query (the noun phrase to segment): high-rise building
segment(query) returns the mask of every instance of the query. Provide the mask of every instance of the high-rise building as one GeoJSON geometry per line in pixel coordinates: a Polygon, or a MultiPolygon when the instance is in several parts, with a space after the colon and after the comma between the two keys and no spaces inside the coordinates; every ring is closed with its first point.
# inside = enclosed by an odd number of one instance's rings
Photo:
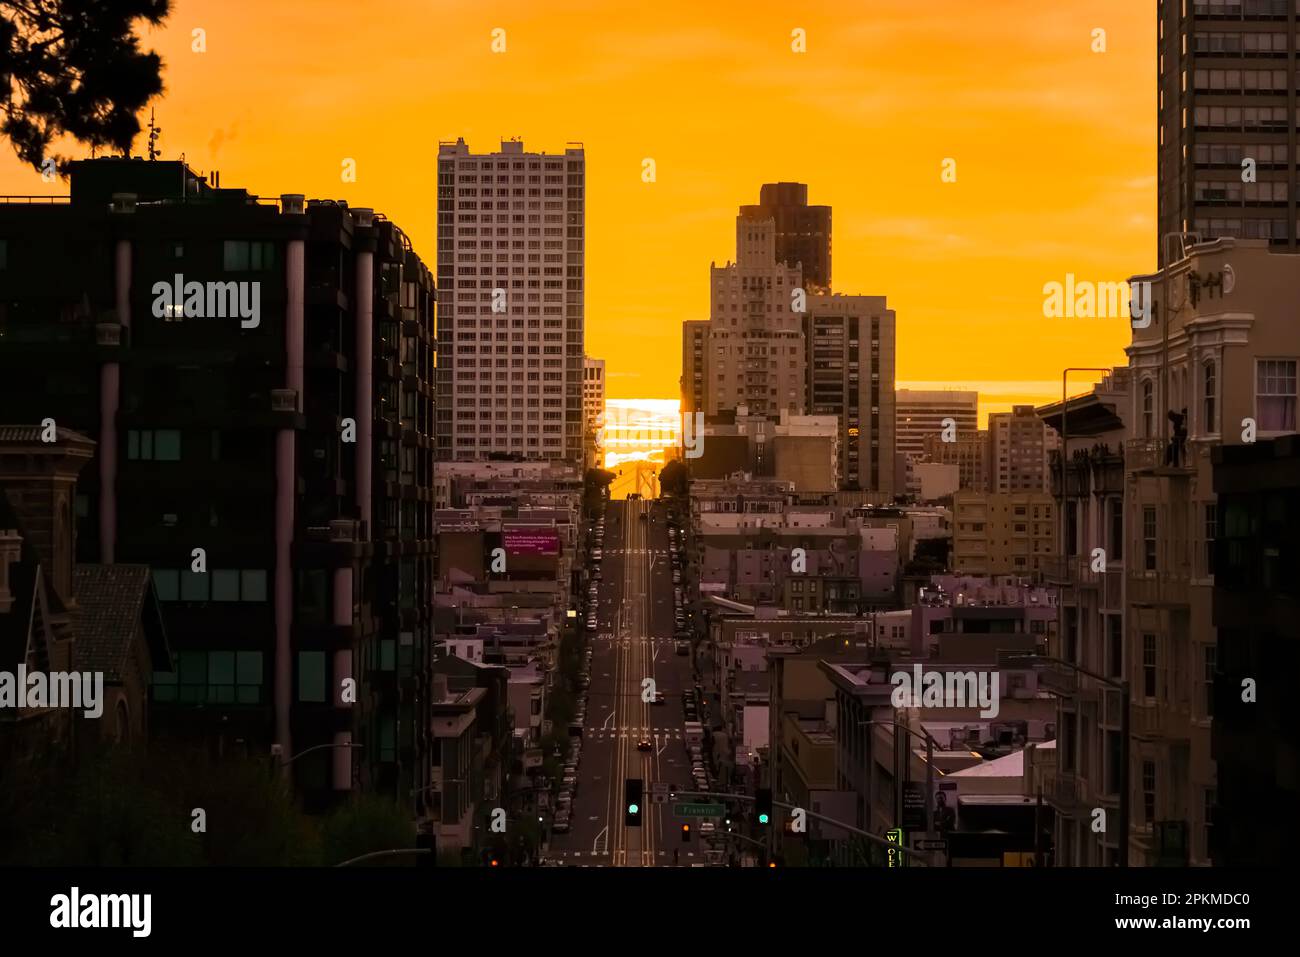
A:
{"type": "Polygon", "coordinates": [[[585,157],[581,145],[570,145],[563,154],[525,153],[522,141],[503,141],[498,152],[474,155],[462,139],[440,144],[438,163],[438,271],[439,285],[436,456],[442,460],[479,460],[502,454],[529,460],[560,460],[579,466],[583,460],[583,406],[585,203],[585,157]]]}
{"type": "Polygon", "coordinates": [[[605,360],[586,357],[584,363],[583,395],[584,409],[584,429],[589,457],[587,465],[597,464],[602,443],[599,436],[604,424],[605,408],[605,360]]]}
{"type": "Polygon", "coordinates": [[[988,421],[988,443],[987,466],[989,491],[997,493],[1047,490],[1049,486],[1049,456],[1059,446],[1056,433],[1049,430],[1032,405],[1015,405],[1010,412],[990,413],[988,421]]]}
{"type": "Polygon", "coordinates": [[[705,320],[687,320],[683,324],[682,371],[680,383],[681,393],[681,413],[685,415],[707,411],[708,377],[709,322],[705,320]]]}
{"type": "Polygon", "coordinates": [[[895,484],[900,489],[905,488],[906,457],[920,458],[924,453],[926,436],[933,433],[942,433],[945,428],[944,419],[953,419],[956,439],[975,434],[978,430],[978,392],[958,390],[921,390],[897,389],[895,395],[895,484]]]}
{"type": "Polygon", "coordinates": [[[805,347],[801,313],[795,309],[801,296],[806,301],[799,267],[777,262],[775,251],[775,225],[772,219],[758,220],[737,216],[737,262],[711,267],[711,310],[708,364],[709,374],[705,382],[706,415],[746,406],[751,414],[777,416],[782,410],[804,415],[805,347]]]}
{"type": "Polygon", "coordinates": [[[1292,65],[1300,45],[1293,0],[1160,0],[1158,7],[1158,191],[1159,261],[1162,265],[1172,256],[1163,239],[1169,233],[1197,232],[1203,239],[1224,236],[1264,239],[1275,245],[1295,252],[1300,213],[1292,175],[1297,124],[1292,65]]]}
{"type": "Polygon", "coordinates": [[[831,206],[808,206],[808,188],[805,183],[781,182],[761,186],[759,204],[742,206],[740,210],[741,218],[752,221],[774,220],[776,261],[790,267],[800,266],[806,291],[825,294],[831,292],[831,206]]]}
{"type": "Polygon", "coordinates": [[[71,163],[70,199],[40,204],[0,201],[0,372],[8,421],[36,425],[48,418],[94,442],[93,458],[78,475],[74,499],[59,521],[75,524],[78,562],[148,566],[177,668],[153,675],[150,727],[267,757],[276,744],[283,758],[319,747],[290,766],[307,806],[322,807],[353,787],[403,796],[418,818],[433,767],[422,729],[430,727],[424,688],[432,660],[433,504],[420,494],[432,482],[432,276],[398,226],[367,209],[290,194],[268,203],[242,189],[216,188],[181,162],[112,158],[71,163]],[[341,692],[354,679],[356,697],[341,692]]]}
{"type": "Polygon", "coordinates": [[[810,296],[804,324],[809,358],[807,369],[808,414],[840,417],[839,472],[843,489],[879,492],[886,499],[895,493],[894,377],[896,332],[894,311],[888,308],[885,297],[867,296],[810,296]]]}

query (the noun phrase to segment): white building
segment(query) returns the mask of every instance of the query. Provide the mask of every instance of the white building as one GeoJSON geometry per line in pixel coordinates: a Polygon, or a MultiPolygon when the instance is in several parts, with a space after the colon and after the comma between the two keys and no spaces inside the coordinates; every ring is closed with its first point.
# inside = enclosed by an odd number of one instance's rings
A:
{"type": "Polygon", "coordinates": [[[583,459],[583,357],[584,329],[585,157],[581,146],[568,146],[563,154],[525,153],[522,141],[503,141],[498,152],[473,155],[463,139],[440,144],[438,163],[438,364],[435,379],[435,449],[438,460],[482,460],[490,453],[508,453],[532,460],[560,460],[580,465],[583,459]]]}

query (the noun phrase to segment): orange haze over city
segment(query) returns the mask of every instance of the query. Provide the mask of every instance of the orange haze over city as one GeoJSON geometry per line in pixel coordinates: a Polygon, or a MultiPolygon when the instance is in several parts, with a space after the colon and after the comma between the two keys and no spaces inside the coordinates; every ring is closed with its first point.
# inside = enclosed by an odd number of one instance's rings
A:
{"type": "MultiPolygon", "coordinates": [[[[1097,282],[1122,280],[1155,267],[1155,5],[1124,0],[1058,4],[1029,0],[976,4],[969,0],[703,3],[660,0],[652,4],[566,0],[396,0],[375,6],[342,0],[254,4],[227,0],[176,0],[165,30],[145,32],[142,43],[163,55],[166,93],[154,102],[163,154],[267,197],[293,191],[373,207],[404,228],[431,267],[435,260],[437,142],[463,136],[475,153],[495,150],[503,138],[520,137],[526,149],[562,152],[567,141],[582,142],[588,158],[586,352],[607,361],[609,397],[677,399],[682,320],[708,318],[709,264],[733,259],[736,207],[757,201],[761,183],[789,179],[809,184],[809,202],[833,206],[833,282],[837,292],[887,296],[898,317],[897,383],[979,388],[984,411],[1058,395],[1062,367],[1120,364],[1128,337],[1126,319],[1050,319],[1043,317],[1043,285],[1071,274],[1097,282]],[[344,159],[356,160],[356,183],[340,181],[344,159]],[[956,183],[941,182],[941,164],[956,160],[956,183]],[[641,179],[644,159],[655,160],[656,182],[641,179]],[[805,31],[806,53],[791,50],[795,30],[805,31]],[[492,52],[493,30],[504,30],[505,52],[492,52]],[[195,30],[203,30],[206,52],[193,52],[195,30]],[[1094,52],[1096,29],[1105,29],[1105,52],[1094,52]]],[[[0,166],[4,193],[66,193],[66,183],[45,184],[6,147],[0,166]]]]}

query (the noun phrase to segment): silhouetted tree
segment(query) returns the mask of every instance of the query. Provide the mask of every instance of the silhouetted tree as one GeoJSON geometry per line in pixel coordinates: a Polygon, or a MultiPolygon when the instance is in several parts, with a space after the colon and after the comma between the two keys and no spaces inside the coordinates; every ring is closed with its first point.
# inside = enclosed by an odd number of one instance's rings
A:
{"type": "MultiPolygon", "coordinates": [[[[170,0],[0,0],[0,94],[4,115],[0,133],[10,140],[19,158],[39,171],[52,141],[65,134],[86,145],[126,153],[141,130],[137,115],[148,101],[163,90],[161,57],[141,50],[133,27],[139,19],[158,27],[170,12],[170,0]]],[[[63,157],[52,157],[62,171],[63,157]]]]}
{"type": "MultiPolygon", "coordinates": [[[[375,795],[360,795],[334,810],[325,820],[322,827],[322,843],[324,863],[332,865],[375,851],[414,847],[415,838],[412,819],[391,800],[375,795]]],[[[414,866],[418,858],[412,855],[380,859],[375,863],[393,866],[414,866]]]]}
{"type": "Polygon", "coordinates": [[[689,472],[684,462],[680,460],[674,460],[667,463],[660,472],[659,479],[662,493],[667,496],[684,497],[688,494],[689,480],[689,472]]]}

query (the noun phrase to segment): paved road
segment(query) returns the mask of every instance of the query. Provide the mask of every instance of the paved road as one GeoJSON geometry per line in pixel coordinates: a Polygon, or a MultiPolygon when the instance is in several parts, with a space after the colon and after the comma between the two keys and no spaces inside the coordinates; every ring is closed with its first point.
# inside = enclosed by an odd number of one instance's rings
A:
{"type": "Polygon", "coordinates": [[[658,780],[689,788],[691,780],[689,757],[683,737],[684,715],[681,690],[692,685],[689,657],[674,654],[671,564],[663,509],[648,501],[611,501],[607,507],[599,601],[599,629],[595,635],[583,746],[569,834],[553,834],[547,856],[569,865],[622,866],[672,866],[675,861],[683,866],[704,861],[703,850],[694,834],[690,843],[681,841],[681,821],[672,814],[673,804],[655,804],[651,785],[658,780]],[[628,777],[644,780],[642,827],[625,827],[624,782],[628,777]],[[660,705],[643,702],[644,679],[652,679],[666,701],[660,705]],[[652,742],[652,750],[642,752],[636,747],[643,738],[652,742]]]}

